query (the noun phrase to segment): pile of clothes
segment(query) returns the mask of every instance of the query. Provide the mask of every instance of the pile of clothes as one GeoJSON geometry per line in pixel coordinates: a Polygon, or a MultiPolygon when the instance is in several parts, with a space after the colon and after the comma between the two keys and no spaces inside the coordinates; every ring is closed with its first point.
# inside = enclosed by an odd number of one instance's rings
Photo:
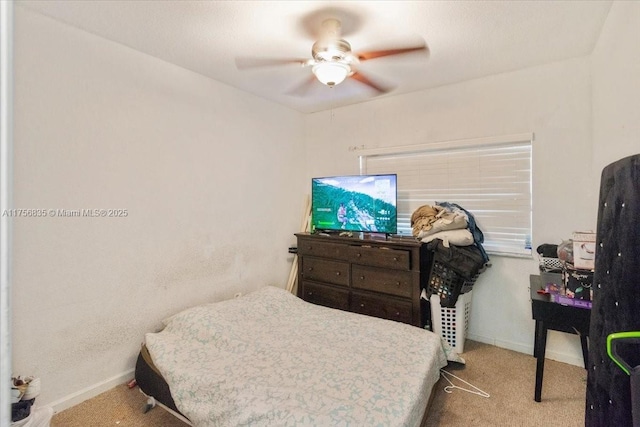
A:
{"type": "Polygon", "coordinates": [[[411,223],[413,235],[423,242],[427,243],[428,249],[436,253],[439,259],[467,280],[471,280],[488,266],[489,258],[482,245],[484,241],[484,235],[476,223],[474,216],[469,212],[455,203],[443,202],[436,202],[436,205],[424,205],[415,210],[411,217],[411,223]]]}

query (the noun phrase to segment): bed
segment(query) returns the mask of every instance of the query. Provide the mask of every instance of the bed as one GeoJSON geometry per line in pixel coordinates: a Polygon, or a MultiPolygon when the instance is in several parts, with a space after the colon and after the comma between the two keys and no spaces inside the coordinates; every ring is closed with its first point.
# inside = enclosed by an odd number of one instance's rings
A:
{"type": "Polygon", "coordinates": [[[136,380],[142,391],[194,426],[285,425],[419,426],[423,423],[433,387],[447,361],[440,337],[426,330],[409,325],[315,305],[304,301],[280,288],[268,286],[242,297],[187,309],[165,320],[162,332],[147,334],[136,365],[136,380]]]}

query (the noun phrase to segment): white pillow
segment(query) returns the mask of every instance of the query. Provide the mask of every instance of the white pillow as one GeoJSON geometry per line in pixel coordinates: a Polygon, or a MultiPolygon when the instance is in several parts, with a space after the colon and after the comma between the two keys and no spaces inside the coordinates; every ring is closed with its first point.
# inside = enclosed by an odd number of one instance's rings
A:
{"type": "Polygon", "coordinates": [[[473,236],[469,230],[465,228],[466,229],[459,229],[443,231],[438,232],[434,234],[431,234],[423,238],[422,237],[422,242],[427,243],[433,240],[438,239],[442,239],[444,247],[449,247],[451,243],[456,246],[469,246],[473,244],[474,240],[473,236]]]}

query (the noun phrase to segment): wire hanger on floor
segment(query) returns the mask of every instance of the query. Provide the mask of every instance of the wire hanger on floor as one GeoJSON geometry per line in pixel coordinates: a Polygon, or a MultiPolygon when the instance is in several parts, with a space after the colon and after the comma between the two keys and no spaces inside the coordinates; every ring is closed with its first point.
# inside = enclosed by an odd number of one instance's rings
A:
{"type": "Polygon", "coordinates": [[[485,392],[464,380],[449,372],[442,369],[440,371],[443,377],[450,385],[444,387],[444,391],[447,393],[452,393],[454,389],[459,389],[466,392],[478,395],[485,398],[489,398],[491,396],[485,392]],[[472,390],[457,386],[453,384],[453,382],[446,376],[450,376],[458,380],[472,388],[472,390]]]}

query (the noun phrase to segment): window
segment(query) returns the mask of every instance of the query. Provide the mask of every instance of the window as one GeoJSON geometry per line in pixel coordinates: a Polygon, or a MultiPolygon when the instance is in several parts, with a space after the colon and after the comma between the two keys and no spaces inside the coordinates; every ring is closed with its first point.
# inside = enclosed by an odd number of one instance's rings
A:
{"type": "Polygon", "coordinates": [[[485,238],[483,245],[487,252],[494,254],[525,256],[531,254],[532,197],[531,192],[531,149],[532,134],[445,142],[411,146],[363,150],[360,154],[360,174],[394,173],[398,174],[398,233],[411,235],[410,216],[419,206],[441,202],[455,203],[472,213],[485,238]]]}

